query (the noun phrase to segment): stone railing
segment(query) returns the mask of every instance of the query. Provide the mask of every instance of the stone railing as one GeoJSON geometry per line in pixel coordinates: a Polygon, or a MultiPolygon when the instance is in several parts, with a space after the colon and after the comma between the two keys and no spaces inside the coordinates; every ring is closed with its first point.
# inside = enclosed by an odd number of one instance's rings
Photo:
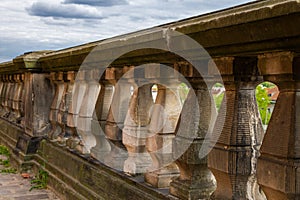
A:
{"type": "Polygon", "coordinates": [[[14,158],[19,165],[39,166],[39,162],[43,162],[50,175],[49,185],[68,199],[210,199],[298,199],[300,195],[299,188],[298,168],[299,100],[300,57],[298,53],[300,49],[300,29],[295,26],[300,20],[300,2],[295,0],[270,0],[256,2],[234,8],[165,25],[151,29],[63,50],[50,52],[33,52],[22,55],[9,62],[0,64],[0,141],[14,149],[14,158]],[[280,94],[266,132],[263,130],[256,102],[255,91],[256,86],[265,81],[274,82],[279,88],[280,94]],[[226,91],[220,110],[217,112],[211,97],[211,88],[216,83],[223,83],[226,91]],[[172,35],[172,31],[176,31],[197,41],[206,51],[197,52],[192,46],[181,44],[183,38],[178,35],[172,35]],[[185,100],[181,98],[179,86],[183,83],[189,86],[189,92],[185,100]],[[154,85],[158,88],[155,97],[152,89],[154,85]]]}

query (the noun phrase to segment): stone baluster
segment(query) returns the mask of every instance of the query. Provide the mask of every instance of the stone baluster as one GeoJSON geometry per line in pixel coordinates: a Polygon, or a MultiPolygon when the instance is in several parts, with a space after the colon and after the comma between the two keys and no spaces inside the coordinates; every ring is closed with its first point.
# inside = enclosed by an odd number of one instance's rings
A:
{"type": "MultiPolygon", "coordinates": [[[[74,149],[77,145],[79,143],[79,139],[76,128],[74,124],[73,115],[74,114],[73,107],[72,107],[74,99],[73,96],[75,93],[75,80],[77,73],[73,71],[69,71],[68,73],[67,71],[67,79],[68,83],[67,90],[65,96],[65,106],[66,114],[65,131],[66,131],[65,135],[68,139],[66,140],[66,144],[68,148],[74,149]]],[[[64,122],[65,119],[64,116],[62,121],[64,122]]]]}
{"type": "Polygon", "coordinates": [[[173,139],[176,135],[174,134],[178,119],[182,108],[182,104],[180,100],[178,87],[179,83],[177,79],[170,77],[169,79],[164,81],[166,85],[162,85],[158,84],[158,92],[153,110],[151,117],[150,130],[151,135],[147,138],[146,145],[147,149],[150,154],[153,161],[153,165],[145,175],[145,181],[149,183],[154,187],[163,188],[168,187],[172,178],[179,176],[179,170],[176,164],[171,160],[173,160],[172,153],[173,139]]]}
{"type": "Polygon", "coordinates": [[[110,76],[114,77],[114,82],[115,88],[113,97],[109,111],[105,127],[105,132],[106,138],[110,141],[111,147],[111,152],[106,156],[104,160],[105,164],[115,169],[122,171],[124,166],[124,163],[128,156],[126,149],[122,142],[122,131],[124,124],[125,118],[128,110],[131,93],[131,84],[127,79],[122,79],[117,82],[120,74],[124,74],[129,69],[124,67],[122,72],[121,69],[110,68],[106,70],[110,76]]]}
{"type": "MultiPolygon", "coordinates": [[[[86,72],[85,70],[80,70],[77,74],[75,83],[74,83],[73,87],[69,88],[73,90],[72,93],[70,101],[71,101],[69,106],[67,119],[67,123],[68,131],[70,131],[71,136],[67,141],[67,145],[72,149],[76,148],[77,150],[82,151],[80,141],[81,143],[81,139],[78,133],[77,126],[78,128],[78,120],[81,104],[82,104],[87,87],[87,84],[85,76],[86,72]]],[[[70,98],[69,94],[70,90],[69,90],[68,94],[68,98],[70,98]]]]}
{"type": "Polygon", "coordinates": [[[4,105],[3,107],[4,100],[4,96],[6,89],[6,85],[7,87],[5,79],[5,75],[1,75],[0,77],[1,83],[0,99],[0,115],[1,117],[4,112],[4,105]]]}
{"type": "Polygon", "coordinates": [[[3,117],[7,118],[9,115],[11,111],[10,108],[10,97],[13,90],[12,75],[6,75],[7,85],[7,89],[5,95],[4,106],[5,112],[3,116],[3,117]]]}
{"type": "Polygon", "coordinates": [[[150,120],[150,110],[153,106],[153,102],[151,88],[152,90],[152,84],[142,83],[143,85],[139,87],[136,87],[131,98],[128,112],[125,119],[123,133],[123,143],[127,149],[129,158],[124,162],[124,172],[132,174],[137,174],[146,172],[147,168],[151,165],[151,160],[150,156],[146,150],[146,139],[148,135],[148,131],[150,120]]]}
{"type": "Polygon", "coordinates": [[[4,88],[1,94],[2,102],[1,100],[2,109],[3,109],[1,113],[2,118],[3,117],[7,111],[6,106],[6,96],[9,89],[9,84],[8,77],[9,76],[5,75],[3,77],[4,82],[4,86],[3,86],[4,88]]]}
{"type": "Polygon", "coordinates": [[[12,109],[12,96],[14,93],[14,89],[15,87],[14,82],[13,75],[9,75],[9,85],[10,85],[8,93],[6,100],[6,104],[8,111],[7,115],[6,116],[9,120],[10,118],[10,114],[11,116],[13,112],[12,109]]]}
{"type": "Polygon", "coordinates": [[[15,75],[16,87],[15,93],[13,99],[13,103],[12,107],[15,114],[15,122],[19,124],[21,123],[21,115],[20,104],[20,100],[23,88],[23,84],[21,79],[21,75],[20,74],[16,74],[18,75],[15,75]]]}
{"type": "MultiPolygon", "coordinates": [[[[0,95],[2,93],[3,87],[4,86],[3,75],[0,75],[0,95]]],[[[1,95],[0,97],[1,98],[1,95]]],[[[1,100],[0,101],[1,103],[1,100]]]]}
{"type": "Polygon", "coordinates": [[[300,73],[299,69],[300,65],[300,58],[295,56],[290,52],[279,52],[277,53],[270,53],[259,56],[258,66],[261,73],[264,77],[264,81],[269,81],[275,83],[278,87],[280,92],[267,129],[260,152],[261,152],[261,156],[258,159],[257,169],[258,181],[266,195],[267,199],[277,200],[292,199],[300,199],[300,186],[299,182],[300,178],[299,168],[300,164],[299,160],[300,156],[300,131],[299,127],[300,123],[300,73]]]}
{"type": "Polygon", "coordinates": [[[101,88],[99,82],[100,77],[99,76],[99,72],[97,69],[87,70],[86,74],[87,88],[80,108],[77,128],[82,140],[80,144],[80,152],[84,154],[89,154],[92,147],[96,146],[96,139],[94,135],[92,134],[91,129],[92,125],[91,124],[94,111],[98,96],[101,88]]]}
{"type": "Polygon", "coordinates": [[[48,137],[54,141],[56,141],[58,135],[60,135],[63,130],[61,128],[58,123],[58,117],[59,107],[62,100],[64,89],[65,91],[65,86],[63,78],[63,72],[54,72],[50,74],[50,78],[54,85],[55,89],[55,93],[50,109],[50,113],[49,118],[51,125],[51,130],[48,134],[48,137]]]}
{"type": "Polygon", "coordinates": [[[147,79],[152,79],[151,82],[158,83],[158,90],[154,106],[152,110],[150,127],[149,128],[149,135],[146,141],[146,147],[151,156],[153,162],[147,173],[145,175],[145,181],[158,188],[165,188],[169,186],[171,179],[179,176],[179,170],[177,166],[173,161],[172,151],[175,128],[177,123],[182,106],[180,95],[178,77],[179,75],[178,70],[174,64],[174,69],[168,66],[156,64],[151,64],[151,67],[145,68],[145,75],[147,79]]]}
{"type": "Polygon", "coordinates": [[[69,98],[72,98],[73,84],[74,86],[75,75],[74,71],[69,71],[71,72],[66,72],[63,77],[64,79],[64,88],[62,96],[62,99],[59,106],[59,109],[57,117],[57,121],[60,128],[62,130],[60,134],[55,136],[56,139],[58,143],[59,143],[62,145],[66,145],[66,141],[71,134],[67,130],[67,121],[68,111],[70,104],[69,98]]]}
{"type": "Polygon", "coordinates": [[[3,111],[2,117],[5,117],[8,113],[9,115],[8,103],[8,99],[10,88],[11,88],[11,84],[9,80],[9,75],[5,75],[6,84],[6,88],[4,96],[3,103],[4,113],[3,111]]]}
{"type": "Polygon", "coordinates": [[[19,108],[20,116],[17,120],[17,124],[18,123],[22,126],[26,125],[25,124],[24,118],[25,114],[25,86],[24,82],[25,76],[26,75],[22,74],[20,76],[21,91],[19,97],[19,108]]]}
{"type": "Polygon", "coordinates": [[[214,198],[219,199],[265,199],[264,194],[260,192],[257,182],[256,175],[256,166],[259,150],[264,132],[262,126],[256,102],[255,89],[258,83],[258,75],[257,60],[250,58],[216,58],[214,61],[218,68],[222,76],[226,91],[224,97],[225,101],[222,102],[213,132],[215,139],[218,137],[217,142],[209,155],[208,163],[217,181],[217,188],[214,194],[214,198]]]}
{"type": "MultiPolygon", "coordinates": [[[[207,162],[207,155],[209,150],[211,138],[212,129],[214,125],[216,117],[216,110],[210,93],[210,89],[213,85],[211,77],[207,77],[205,81],[194,68],[185,65],[180,67],[179,70],[187,78],[192,78],[190,80],[191,88],[185,101],[176,130],[176,136],[173,140],[173,158],[176,159],[176,163],[180,170],[180,177],[173,179],[170,185],[170,194],[181,199],[210,199],[211,195],[216,188],[216,181],[211,171],[209,170],[207,162]]],[[[205,61],[204,64],[207,69],[207,64],[205,61]]]]}
{"type": "Polygon", "coordinates": [[[16,115],[14,107],[14,97],[17,91],[18,83],[17,85],[17,80],[16,76],[18,75],[15,74],[13,75],[11,75],[11,82],[12,86],[10,94],[8,100],[8,104],[10,111],[10,113],[8,117],[9,121],[13,122],[17,121],[16,120],[15,114],[16,115]]]}
{"type": "Polygon", "coordinates": [[[114,89],[113,85],[109,81],[109,75],[108,77],[105,73],[105,80],[101,81],[101,89],[97,100],[93,117],[91,130],[96,139],[96,146],[91,149],[91,156],[103,162],[108,153],[110,152],[111,148],[108,140],[106,139],[105,134],[105,126],[108,114],[112,99],[114,91],[114,89]]]}

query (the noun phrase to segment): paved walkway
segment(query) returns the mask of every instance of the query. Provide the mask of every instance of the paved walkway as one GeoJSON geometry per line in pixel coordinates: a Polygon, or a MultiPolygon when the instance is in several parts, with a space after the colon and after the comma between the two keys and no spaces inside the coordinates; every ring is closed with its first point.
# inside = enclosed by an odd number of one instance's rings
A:
{"type": "Polygon", "coordinates": [[[19,174],[0,174],[0,200],[47,200],[51,199],[52,200],[59,200],[51,191],[44,189],[34,189],[31,191],[28,190],[31,188],[30,180],[29,179],[25,179],[19,174]]]}
{"type": "MultiPolygon", "coordinates": [[[[44,189],[34,189],[31,191],[29,191],[31,187],[30,180],[30,178],[23,178],[20,174],[16,174],[0,173],[0,200],[59,200],[59,198],[54,195],[50,190],[44,189]]],[[[2,155],[0,155],[0,159],[6,158],[2,155]]],[[[0,165],[0,169],[6,168],[2,165],[0,165]]]]}

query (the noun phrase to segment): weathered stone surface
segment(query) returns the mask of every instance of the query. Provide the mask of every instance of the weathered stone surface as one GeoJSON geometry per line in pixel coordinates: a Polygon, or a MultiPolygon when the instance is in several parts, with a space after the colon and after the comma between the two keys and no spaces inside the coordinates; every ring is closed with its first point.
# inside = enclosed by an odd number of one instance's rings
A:
{"type": "Polygon", "coordinates": [[[298,182],[299,178],[299,174],[297,169],[299,165],[299,134],[299,107],[300,103],[299,94],[299,71],[295,70],[300,66],[295,61],[293,67],[293,55],[289,52],[282,52],[284,53],[269,54],[263,55],[259,57],[265,62],[260,62],[259,67],[263,69],[272,66],[272,75],[269,74],[268,70],[262,70],[266,80],[273,80],[279,88],[280,92],[262,145],[261,150],[261,155],[258,160],[257,172],[258,174],[258,182],[262,187],[268,199],[298,199],[300,195],[298,182]],[[276,61],[275,65],[272,64],[276,61]]]}

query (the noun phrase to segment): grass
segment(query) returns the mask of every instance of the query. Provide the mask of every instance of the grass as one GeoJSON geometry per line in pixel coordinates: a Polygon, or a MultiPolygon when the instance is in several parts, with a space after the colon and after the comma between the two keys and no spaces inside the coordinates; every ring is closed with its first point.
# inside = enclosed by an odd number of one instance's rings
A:
{"type": "Polygon", "coordinates": [[[45,171],[45,170],[41,168],[38,172],[35,178],[31,180],[31,183],[32,185],[29,191],[30,191],[34,189],[45,189],[47,186],[48,174],[49,173],[45,171]]]}
{"type": "Polygon", "coordinates": [[[3,155],[7,158],[5,159],[0,159],[0,165],[2,165],[5,167],[2,169],[0,169],[0,173],[16,173],[17,171],[17,170],[11,167],[10,166],[10,162],[9,158],[10,154],[9,150],[6,146],[0,145],[0,155],[3,155]]]}

